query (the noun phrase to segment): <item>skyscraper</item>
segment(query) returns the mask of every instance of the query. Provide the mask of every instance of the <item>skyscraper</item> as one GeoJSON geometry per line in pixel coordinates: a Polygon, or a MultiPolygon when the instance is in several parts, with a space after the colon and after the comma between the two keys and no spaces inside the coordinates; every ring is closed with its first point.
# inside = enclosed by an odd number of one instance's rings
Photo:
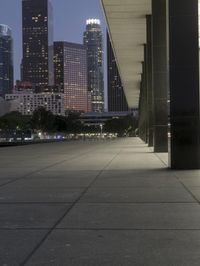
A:
{"type": "Polygon", "coordinates": [[[124,92],[120,76],[116,62],[112,46],[110,40],[108,32],[107,34],[107,49],[108,65],[107,63],[108,69],[107,73],[108,75],[108,111],[111,112],[119,112],[128,111],[129,109],[124,92]]]}
{"type": "Polygon", "coordinates": [[[6,25],[0,25],[0,96],[3,97],[8,93],[11,93],[13,89],[13,43],[11,29],[6,25]]]}
{"type": "Polygon", "coordinates": [[[84,44],[87,50],[88,75],[88,86],[90,93],[91,91],[92,111],[95,112],[103,112],[104,110],[104,89],[103,66],[103,38],[101,29],[100,20],[96,19],[88,19],[86,22],[86,30],[84,33],[84,44]]]}
{"type": "Polygon", "coordinates": [[[61,86],[63,89],[65,97],[65,110],[76,111],[87,112],[91,111],[91,103],[90,92],[88,91],[87,72],[87,55],[85,46],[80,44],[65,42],[54,42],[54,72],[55,82],[54,82],[56,86],[61,86]]]}
{"type": "Polygon", "coordinates": [[[22,0],[22,16],[23,38],[23,49],[22,72],[22,80],[28,81],[36,85],[53,85],[53,25],[52,6],[50,0],[22,0]]]}

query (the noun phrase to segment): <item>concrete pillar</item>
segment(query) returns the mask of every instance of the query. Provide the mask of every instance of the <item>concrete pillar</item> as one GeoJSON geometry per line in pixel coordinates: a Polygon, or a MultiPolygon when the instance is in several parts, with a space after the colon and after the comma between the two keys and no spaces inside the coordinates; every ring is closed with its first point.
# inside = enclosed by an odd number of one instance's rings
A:
{"type": "Polygon", "coordinates": [[[152,35],[153,41],[152,45],[153,67],[153,93],[154,131],[153,141],[154,143],[154,152],[167,152],[168,148],[168,140],[167,136],[168,128],[168,116],[167,99],[168,91],[167,58],[167,33],[166,10],[167,5],[165,0],[152,0],[152,35]]]}
{"type": "Polygon", "coordinates": [[[170,120],[171,126],[170,153],[171,167],[174,169],[200,169],[200,103],[199,80],[199,44],[198,40],[199,36],[198,31],[198,0],[169,0],[168,4],[169,31],[169,63],[170,85],[170,120]]]}
{"type": "Polygon", "coordinates": [[[147,140],[147,122],[146,118],[147,113],[146,106],[146,80],[144,68],[144,61],[142,64],[143,72],[141,76],[141,82],[140,95],[139,112],[139,136],[146,144],[147,140]]]}
{"type": "Polygon", "coordinates": [[[139,126],[138,124],[139,132],[139,136],[144,142],[143,127],[143,91],[142,78],[142,74],[141,76],[140,91],[139,106],[139,126]]]}
{"type": "Polygon", "coordinates": [[[148,45],[144,44],[144,62],[142,63],[143,75],[143,86],[144,94],[143,92],[144,101],[143,99],[144,111],[144,119],[145,135],[145,143],[148,143],[148,101],[147,97],[148,83],[147,76],[148,78],[147,71],[147,46],[148,45]]]}
{"type": "Polygon", "coordinates": [[[146,69],[147,77],[147,109],[148,107],[147,114],[148,118],[147,119],[147,131],[148,140],[147,138],[148,146],[151,147],[153,146],[153,113],[152,92],[152,74],[153,76],[152,67],[152,19],[151,15],[147,15],[146,19],[147,23],[147,36],[146,53],[146,57],[147,71],[146,69]]]}

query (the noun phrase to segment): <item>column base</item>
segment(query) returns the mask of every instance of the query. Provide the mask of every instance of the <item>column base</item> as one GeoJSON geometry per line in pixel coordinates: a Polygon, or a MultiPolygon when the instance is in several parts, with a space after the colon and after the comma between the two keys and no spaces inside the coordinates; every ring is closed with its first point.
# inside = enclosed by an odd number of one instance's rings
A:
{"type": "Polygon", "coordinates": [[[154,141],[153,139],[154,145],[154,152],[157,153],[164,153],[168,152],[168,127],[166,126],[155,126],[154,129],[154,141]]]}

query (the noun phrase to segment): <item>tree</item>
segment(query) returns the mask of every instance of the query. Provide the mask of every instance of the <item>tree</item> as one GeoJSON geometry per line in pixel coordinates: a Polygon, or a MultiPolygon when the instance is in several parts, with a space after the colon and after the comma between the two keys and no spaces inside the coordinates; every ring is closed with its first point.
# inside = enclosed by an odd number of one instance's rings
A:
{"type": "Polygon", "coordinates": [[[20,113],[15,111],[4,115],[4,116],[0,118],[0,128],[4,130],[25,130],[30,129],[31,119],[29,116],[24,116],[20,113]]]}
{"type": "Polygon", "coordinates": [[[55,116],[54,119],[54,127],[55,131],[60,132],[66,132],[67,130],[67,124],[66,117],[60,116],[55,116]]]}
{"type": "Polygon", "coordinates": [[[67,117],[66,120],[67,129],[65,130],[69,133],[76,133],[74,134],[82,132],[83,128],[83,126],[80,120],[80,115],[79,113],[71,112],[69,112],[67,117]]]}
{"type": "Polygon", "coordinates": [[[41,130],[43,132],[51,132],[55,130],[54,125],[55,127],[54,121],[55,123],[55,116],[49,111],[48,111],[43,107],[39,107],[38,109],[33,112],[33,115],[31,120],[32,128],[37,130],[41,130]]]}
{"type": "Polygon", "coordinates": [[[114,118],[110,120],[106,121],[105,125],[104,126],[104,131],[110,133],[115,133],[121,136],[129,134],[127,135],[133,135],[134,132],[137,127],[137,122],[136,118],[130,115],[128,115],[128,116],[120,118],[114,118]]]}

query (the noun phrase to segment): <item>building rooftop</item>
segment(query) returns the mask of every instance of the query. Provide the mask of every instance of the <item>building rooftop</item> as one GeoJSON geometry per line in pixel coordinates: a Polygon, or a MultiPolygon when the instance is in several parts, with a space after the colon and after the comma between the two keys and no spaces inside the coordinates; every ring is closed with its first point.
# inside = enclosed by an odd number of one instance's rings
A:
{"type": "Polygon", "coordinates": [[[99,19],[87,19],[86,21],[86,25],[88,25],[95,24],[100,25],[101,23],[99,19]]]}
{"type": "Polygon", "coordinates": [[[9,26],[4,24],[0,24],[0,36],[11,36],[12,34],[11,28],[9,26]]]}

